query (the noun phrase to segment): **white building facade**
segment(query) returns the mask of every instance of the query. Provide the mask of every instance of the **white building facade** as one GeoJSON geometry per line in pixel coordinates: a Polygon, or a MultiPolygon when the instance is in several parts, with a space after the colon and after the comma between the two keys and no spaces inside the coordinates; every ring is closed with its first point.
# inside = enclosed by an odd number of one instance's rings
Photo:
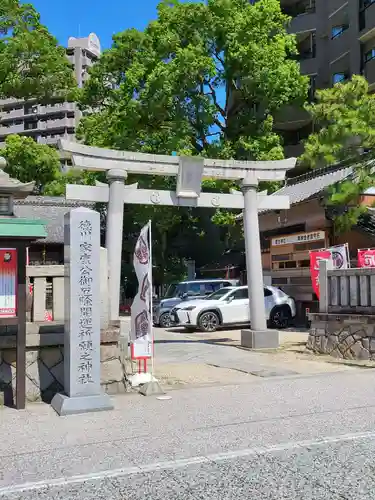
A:
{"type": "MultiPolygon", "coordinates": [[[[0,100],[0,147],[4,145],[6,137],[11,134],[17,134],[32,137],[37,143],[57,146],[58,140],[62,138],[71,140],[75,140],[75,130],[80,117],[80,113],[76,104],[71,102],[57,102],[46,105],[42,105],[33,100],[25,101],[14,99],[0,100]]],[[[92,33],[88,37],[82,38],[70,37],[68,41],[67,56],[74,69],[76,79],[79,87],[83,86],[88,77],[88,70],[100,56],[101,51],[100,42],[96,34],[92,33]]]]}

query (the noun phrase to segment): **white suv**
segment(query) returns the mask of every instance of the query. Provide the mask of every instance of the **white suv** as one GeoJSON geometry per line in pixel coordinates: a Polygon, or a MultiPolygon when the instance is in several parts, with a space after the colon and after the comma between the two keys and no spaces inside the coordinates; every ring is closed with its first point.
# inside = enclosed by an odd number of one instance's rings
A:
{"type": "MultiPolygon", "coordinates": [[[[204,299],[185,302],[179,304],[171,310],[171,318],[175,322],[175,326],[182,326],[189,330],[193,331],[197,329],[207,332],[214,332],[217,328],[228,325],[244,325],[250,323],[249,303],[247,286],[229,287],[221,288],[204,299]]],[[[294,299],[290,297],[278,288],[270,286],[264,286],[264,295],[267,321],[275,328],[286,328],[289,324],[291,320],[296,314],[296,309],[294,299]]]]}

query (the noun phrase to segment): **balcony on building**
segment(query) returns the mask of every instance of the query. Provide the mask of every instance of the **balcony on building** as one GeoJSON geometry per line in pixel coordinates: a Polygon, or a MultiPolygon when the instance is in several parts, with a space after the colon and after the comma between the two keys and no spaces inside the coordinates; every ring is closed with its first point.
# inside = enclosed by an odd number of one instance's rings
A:
{"type": "Polygon", "coordinates": [[[297,34],[297,46],[299,54],[298,57],[300,64],[301,73],[305,75],[313,74],[317,72],[316,47],[315,36],[315,32],[306,32],[297,34]]]}
{"type": "Polygon", "coordinates": [[[0,136],[5,136],[11,134],[18,134],[24,132],[24,125],[22,121],[21,123],[13,124],[6,126],[0,127],[0,136]]]}
{"type": "Polygon", "coordinates": [[[330,18],[337,14],[342,10],[348,7],[348,0],[330,0],[328,1],[329,7],[329,16],[330,18]]]}
{"type": "Polygon", "coordinates": [[[362,46],[362,73],[365,77],[369,84],[369,88],[371,91],[375,90],[375,40],[371,40],[362,46]]]}
{"type": "Polygon", "coordinates": [[[363,43],[375,37],[375,0],[360,0],[359,25],[359,40],[363,43]]]}
{"type": "Polygon", "coordinates": [[[332,86],[338,83],[343,83],[351,78],[350,69],[350,52],[347,52],[340,57],[334,61],[330,62],[329,69],[329,85],[332,86]]]}
{"type": "Polygon", "coordinates": [[[285,157],[293,157],[297,158],[302,155],[304,150],[304,146],[303,142],[308,138],[312,131],[312,127],[311,123],[310,123],[299,128],[293,129],[287,129],[281,132],[280,136],[281,135],[283,140],[285,157]]]}
{"type": "Polygon", "coordinates": [[[64,112],[69,112],[74,113],[75,109],[75,103],[69,102],[57,102],[53,104],[44,105],[40,106],[39,113],[43,115],[56,114],[58,114],[64,112]]]}
{"type": "Polygon", "coordinates": [[[0,121],[3,122],[11,120],[11,121],[17,118],[22,118],[24,113],[23,110],[23,105],[19,104],[11,107],[5,107],[0,113],[0,121]]]}
{"type": "Polygon", "coordinates": [[[296,105],[286,105],[279,111],[275,113],[274,122],[274,126],[275,130],[279,131],[288,130],[294,130],[303,127],[311,122],[311,118],[308,112],[303,108],[296,105]]]}
{"type": "Polygon", "coordinates": [[[292,17],[289,28],[290,33],[298,33],[315,30],[317,24],[315,8],[315,0],[282,0],[281,3],[282,9],[284,13],[292,17]]]}
{"type": "Polygon", "coordinates": [[[50,134],[52,135],[43,136],[39,136],[37,140],[39,144],[47,145],[55,147],[57,147],[57,142],[58,144],[59,139],[66,138],[64,134],[50,134]]]}
{"type": "Polygon", "coordinates": [[[331,17],[330,22],[331,20],[329,31],[330,29],[329,36],[330,40],[329,45],[329,59],[331,63],[337,60],[349,52],[350,48],[350,40],[349,21],[346,9],[341,9],[335,16],[331,17]]]}

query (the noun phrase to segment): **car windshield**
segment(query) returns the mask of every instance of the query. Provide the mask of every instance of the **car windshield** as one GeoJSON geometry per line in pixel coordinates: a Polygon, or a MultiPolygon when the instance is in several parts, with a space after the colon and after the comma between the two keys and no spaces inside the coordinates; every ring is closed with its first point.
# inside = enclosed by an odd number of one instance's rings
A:
{"type": "Polygon", "coordinates": [[[177,296],[178,283],[173,283],[169,285],[167,290],[163,298],[172,298],[176,296],[177,296]]]}
{"type": "Polygon", "coordinates": [[[224,296],[227,295],[231,288],[225,287],[223,287],[216,291],[206,297],[206,300],[218,300],[224,296]]]}

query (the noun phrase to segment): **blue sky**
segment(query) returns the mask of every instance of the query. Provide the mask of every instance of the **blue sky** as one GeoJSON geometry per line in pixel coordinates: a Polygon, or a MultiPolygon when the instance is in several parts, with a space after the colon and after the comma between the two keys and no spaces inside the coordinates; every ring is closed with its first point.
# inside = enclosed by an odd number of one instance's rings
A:
{"type": "Polygon", "coordinates": [[[112,35],[128,28],[144,29],[150,21],[156,19],[157,15],[156,9],[160,0],[54,0],[21,0],[22,4],[30,1],[41,15],[41,20],[58,40],[60,44],[66,46],[69,36],[86,37],[92,32],[98,35],[103,49],[110,47],[112,35]]]}
{"type": "Polygon", "coordinates": [[[130,28],[144,29],[148,22],[156,18],[156,10],[159,0],[104,0],[30,0],[41,15],[41,20],[48,28],[51,33],[56,36],[60,44],[66,45],[69,36],[86,36],[91,32],[96,32],[101,42],[102,48],[107,48],[111,46],[111,38],[113,34],[130,28]]]}

